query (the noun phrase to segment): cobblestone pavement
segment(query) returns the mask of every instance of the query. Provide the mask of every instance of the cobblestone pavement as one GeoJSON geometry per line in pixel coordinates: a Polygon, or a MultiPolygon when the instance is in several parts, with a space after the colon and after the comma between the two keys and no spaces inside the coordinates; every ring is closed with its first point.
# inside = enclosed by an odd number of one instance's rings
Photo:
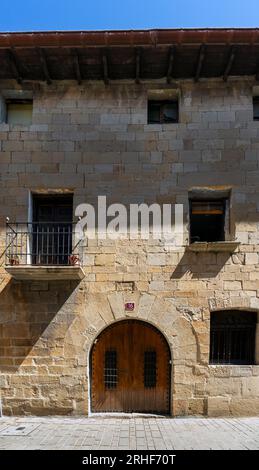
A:
{"type": "Polygon", "coordinates": [[[130,449],[167,449],[171,450],[190,449],[259,449],[259,418],[217,418],[213,419],[203,418],[173,418],[133,416],[127,417],[98,417],[87,418],[57,417],[18,417],[0,418],[0,449],[87,449],[91,450],[130,449]]]}

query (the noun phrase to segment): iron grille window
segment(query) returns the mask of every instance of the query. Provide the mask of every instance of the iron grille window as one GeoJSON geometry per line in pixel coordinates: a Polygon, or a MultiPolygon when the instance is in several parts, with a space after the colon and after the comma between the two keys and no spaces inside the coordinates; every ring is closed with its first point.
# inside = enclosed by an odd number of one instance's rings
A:
{"type": "Polygon", "coordinates": [[[211,313],[210,344],[210,363],[215,364],[254,364],[255,358],[255,334],[257,314],[254,312],[228,311],[211,313]]]}
{"type": "Polygon", "coordinates": [[[259,96],[257,96],[253,98],[253,119],[255,120],[259,120],[259,96]]]}
{"type": "Polygon", "coordinates": [[[144,384],[145,388],[152,388],[156,387],[157,366],[157,362],[156,351],[145,351],[144,356],[144,384]]]}
{"type": "Polygon", "coordinates": [[[178,117],[178,101],[166,100],[161,101],[153,100],[148,100],[148,123],[150,124],[173,123],[177,123],[179,118],[178,117]]]}
{"type": "Polygon", "coordinates": [[[190,200],[190,233],[191,243],[196,242],[202,242],[225,241],[225,222],[226,200],[190,200]]]}
{"type": "Polygon", "coordinates": [[[107,350],[105,353],[105,359],[104,376],[104,380],[105,388],[108,389],[115,389],[117,386],[118,381],[117,364],[117,354],[116,350],[107,350]]]}

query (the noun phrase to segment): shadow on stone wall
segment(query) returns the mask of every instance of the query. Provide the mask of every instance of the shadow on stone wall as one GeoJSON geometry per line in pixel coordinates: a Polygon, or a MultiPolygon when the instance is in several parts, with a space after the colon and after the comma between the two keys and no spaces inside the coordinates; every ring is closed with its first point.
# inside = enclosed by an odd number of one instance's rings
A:
{"type": "Polygon", "coordinates": [[[46,358],[52,355],[56,355],[60,354],[64,344],[64,337],[68,328],[74,320],[75,315],[69,307],[64,308],[65,304],[78,285],[78,281],[72,281],[68,282],[60,281],[51,282],[41,281],[16,281],[11,279],[6,285],[0,294],[0,369],[2,373],[14,373],[21,365],[26,366],[33,366],[33,357],[37,366],[37,358],[46,358]]]}
{"type": "Polygon", "coordinates": [[[196,253],[185,251],[183,256],[171,275],[171,279],[180,279],[185,275],[189,274],[190,278],[194,279],[213,278],[218,275],[230,258],[232,253],[218,253],[210,252],[212,253],[204,252],[196,253]]]}

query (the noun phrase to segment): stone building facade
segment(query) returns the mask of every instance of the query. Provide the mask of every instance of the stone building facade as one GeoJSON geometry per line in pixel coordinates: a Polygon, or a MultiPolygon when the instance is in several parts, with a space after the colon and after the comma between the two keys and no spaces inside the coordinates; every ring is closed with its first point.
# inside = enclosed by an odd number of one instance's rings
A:
{"type": "Polygon", "coordinates": [[[196,82],[189,78],[175,79],[170,84],[163,80],[143,80],[139,84],[131,80],[97,81],[54,80],[51,84],[38,80],[24,80],[20,85],[12,78],[1,78],[2,115],[5,97],[30,96],[33,100],[32,124],[28,125],[0,124],[0,217],[1,222],[0,319],[0,389],[3,414],[48,414],[87,415],[91,410],[91,350],[97,338],[107,327],[123,320],[140,320],[155,327],[162,334],[169,346],[171,357],[169,411],[170,415],[258,415],[259,408],[259,122],[254,120],[253,97],[257,92],[255,76],[230,76],[226,82],[220,77],[202,78],[196,82]],[[184,233],[182,245],[172,251],[160,240],[85,240],[81,248],[81,266],[85,276],[81,279],[64,278],[57,272],[57,277],[26,275],[17,278],[6,265],[6,216],[13,223],[29,221],[29,197],[38,194],[73,194],[73,212],[80,203],[96,204],[98,196],[105,195],[108,203],[184,204],[184,233]],[[211,314],[218,311],[253,312],[257,315],[254,344],[254,359],[249,363],[212,364],[210,360],[211,314]],[[190,250],[190,222],[189,201],[192,191],[229,193],[230,240],[237,244],[228,249],[207,246],[205,251],[190,250]],[[166,96],[171,92],[177,97],[179,105],[179,123],[147,124],[147,101],[156,93],[166,96]],[[124,309],[127,302],[135,305],[133,310],[124,309]]]}

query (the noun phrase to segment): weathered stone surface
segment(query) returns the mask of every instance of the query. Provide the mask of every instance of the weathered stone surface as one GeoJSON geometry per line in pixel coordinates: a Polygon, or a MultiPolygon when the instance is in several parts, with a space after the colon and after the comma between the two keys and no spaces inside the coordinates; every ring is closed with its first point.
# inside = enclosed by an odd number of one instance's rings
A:
{"type": "Polygon", "coordinates": [[[230,414],[230,401],[229,397],[208,397],[207,402],[207,414],[212,417],[228,415],[230,414]]]}

